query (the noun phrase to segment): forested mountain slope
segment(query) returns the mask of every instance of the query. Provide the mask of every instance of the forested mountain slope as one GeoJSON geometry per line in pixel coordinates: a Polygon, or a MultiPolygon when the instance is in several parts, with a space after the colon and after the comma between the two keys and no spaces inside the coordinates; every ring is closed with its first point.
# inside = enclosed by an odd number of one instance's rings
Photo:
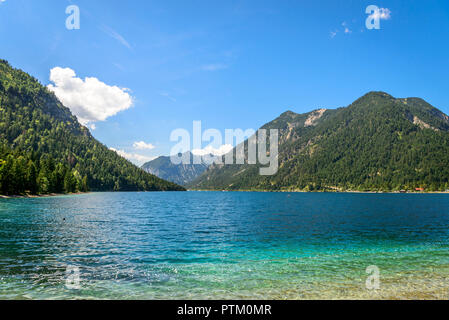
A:
{"type": "Polygon", "coordinates": [[[321,109],[305,114],[298,114],[289,111],[264,126],[265,129],[280,129],[279,162],[279,171],[273,176],[260,176],[258,165],[213,165],[200,177],[188,186],[193,189],[240,190],[344,190],[379,191],[412,190],[423,188],[428,191],[441,191],[449,188],[449,117],[420,98],[397,99],[383,92],[370,92],[347,107],[334,110],[321,109]]]}
{"type": "Polygon", "coordinates": [[[38,194],[84,191],[145,191],[168,190],[183,190],[182,187],[158,178],[145,172],[106,147],[91,136],[88,129],[80,124],[67,108],[62,105],[57,98],[34,78],[22,71],[11,67],[7,61],[0,60],[0,195],[14,195],[27,193],[38,194]]]}

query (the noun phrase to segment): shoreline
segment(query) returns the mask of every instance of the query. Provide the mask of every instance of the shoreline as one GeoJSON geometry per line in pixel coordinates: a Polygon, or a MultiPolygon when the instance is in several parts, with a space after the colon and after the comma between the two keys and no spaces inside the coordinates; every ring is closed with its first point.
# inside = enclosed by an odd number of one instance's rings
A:
{"type": "Polygon", "coordinates": [[[370,194],[449,194],[449,191],[432,191],[416,192],[410,191],[411,192],[388,191],[353,191],[349,190],[345,191],[313,191],[291,190],[221,190],[199,189],[188,189],[187,192],[244,192],[251,193],[249,192],[262,193],[347,193],[370,194]]]}
{"type": "MultiPolygon", "coordinates": [[[[418,192],[408,192],[382,191],[312,191],[290,190],[200,190],[193,190],[187,189],[187,192],[230,192],[253,193],[318,193],[332,193],[339,194],[337,193],[346,194],[400,194],[419,195],[442,194],[449,194],[449,191],[440,191],[418,192]]],[[[82,192],[63,194],[53,193],[49,194],[35,195],[0,195],[0,199],[26,199],[49,198],[66,196],[81,195],[96,193],[91,191],[92,192],[82,192]]],[[[116,191],[110,191],[110,193],[121,193],[116,191]]],[[[142,191],[135,191],[138,192],[144,192],[142,191]]]]}
{"type": "Polygon", "coordinates": [[[62,194],[54,193],[38,195],[0,195],[0,199],[26,199],[43,198],[56,197],[72,195],[79,195],[88,194],[92,192],[78,192],[76,193],[72,193],[62,194]]]}

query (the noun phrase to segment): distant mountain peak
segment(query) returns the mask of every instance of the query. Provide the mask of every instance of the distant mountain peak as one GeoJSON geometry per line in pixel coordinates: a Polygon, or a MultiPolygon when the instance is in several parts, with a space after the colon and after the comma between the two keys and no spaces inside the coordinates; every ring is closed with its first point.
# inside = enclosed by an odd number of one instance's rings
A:
{"type": "Polygon", "coordinates": [[[146,163],[141,167],[143,170],[160,178],[180,185],[184,185],[189,183],[198,177],[206,171],[209,165],[203,162],[202,156],[196,155],[189,151],[185,153],[179,155],[187,155],[190,160],[190,164],[173,164],[170,156],[162,156],[155,159],[146,163]],[[200,164],[194,164],[194,158],[200,160],[200,164]]]}
{"type": "Polygon", "coordinates": [[[394,99],[396,98],[386,92],[380,91],[370,91],[362,97],[378,97],[385,98],[394,99]]]}
{"type": "Polygon", "coordinates": [[[287,110],[287,111],[281,114],[280,117],[294,117],[298,115],[298,114],[290,110],[287,110]]]}

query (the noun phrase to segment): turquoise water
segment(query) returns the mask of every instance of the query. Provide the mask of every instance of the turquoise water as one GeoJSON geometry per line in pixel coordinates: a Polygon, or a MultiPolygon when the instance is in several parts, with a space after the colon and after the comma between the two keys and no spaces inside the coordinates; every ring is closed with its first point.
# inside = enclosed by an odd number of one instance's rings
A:
{"type": "Polygon", "coordinates": [[[374,194],[187,192],[183,193],[99,193],[49,198],[0,200],[0,299],[307,299],[374,299],[449,298],[449,194],[374,194]],[[376,265],[380,271],[380,290],[366,290],[367,266],[376,265]],[[76,282],[67,282],[71,275],[77,273],[76,282]]]}

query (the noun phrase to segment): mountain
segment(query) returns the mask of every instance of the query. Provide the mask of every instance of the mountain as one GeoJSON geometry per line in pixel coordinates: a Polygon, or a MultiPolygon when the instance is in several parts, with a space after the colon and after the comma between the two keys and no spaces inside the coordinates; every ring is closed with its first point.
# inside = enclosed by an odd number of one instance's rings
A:
{"type": "Polygon", "coordinates": [[[142,169],[149,173],[159,177],[165,180],[181,185],[185,185],[191,182],[205,172],[209,165],[208,165],[201,161],[201,164],[193,164],[193,155],[191,152],[187,152],[187,156],[191,159],[191,164],[182,164],[176,165],[172,163],[171,158],[167,156],[163,156],[149,162],[145,163],[142,167],[142,169]]]}
{"type": "Polygon", "coordinates": [[[384,92],[370,92],[347,107],[331,110],[322,109],[303,114],[299,114],[289,111],[261,128],[266,129],[279,129],[279,171],[273,176],[259,176],[259,165],[213,165],[200,177],[187,186],[192,189],[221,190],[263,190],[322,191],[338,190],[383,191],[414,190],[421,187],[428,191],[439,191],[449,189],[449,117],[420,98],[397,99],[384,92]]]}
{"type": "Polygon", "coordinates": [[[80,124],[67,107],[63,106],[56,96],[34,78],[22,71],[11,67],[7,61],[0,60],[0,194],[4,195],[57,193],[83,191],[134,191],[185,190],[179,186],[156,177],[145,172],[109,149],[92,137],[88,129],[80,124]]]}

